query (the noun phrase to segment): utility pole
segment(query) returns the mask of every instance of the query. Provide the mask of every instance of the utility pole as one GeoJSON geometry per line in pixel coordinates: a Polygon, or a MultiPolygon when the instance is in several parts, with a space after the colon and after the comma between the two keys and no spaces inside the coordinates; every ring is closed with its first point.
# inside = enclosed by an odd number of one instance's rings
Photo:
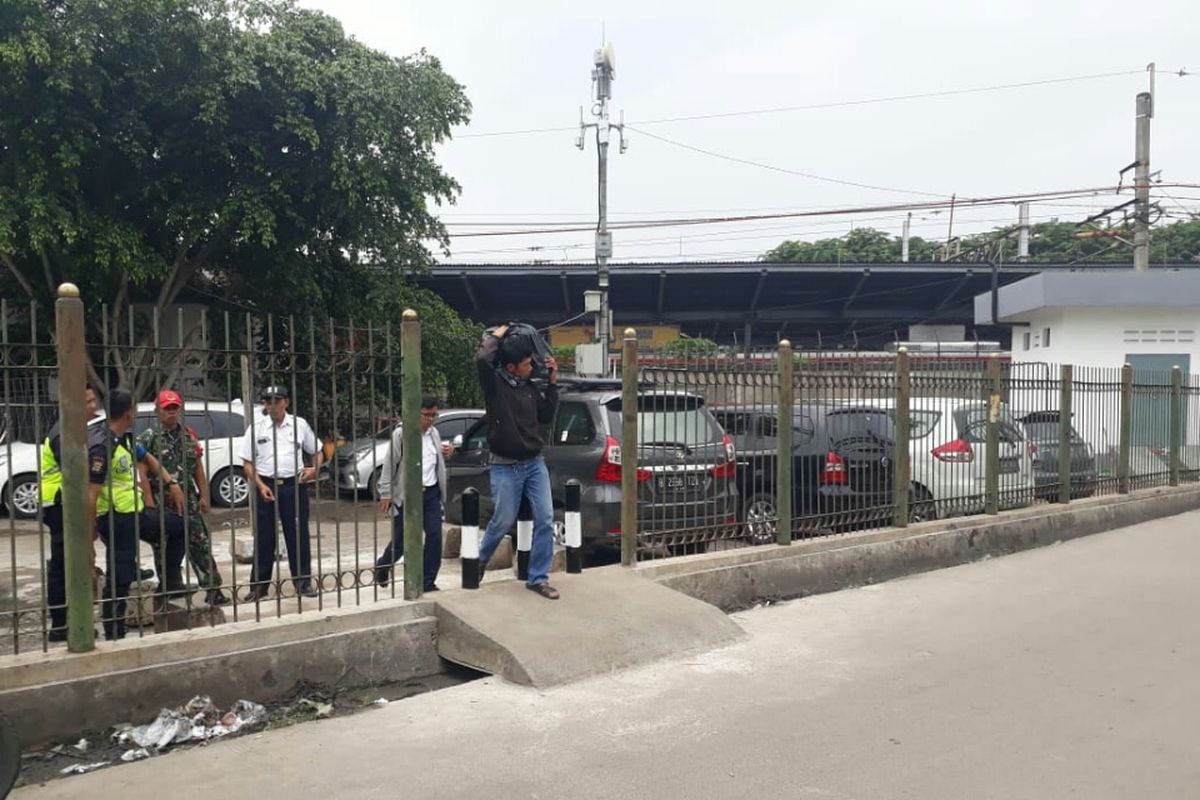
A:
{"type": "Polygon", "coordinates": [[[1028,263],[1029,257],[1030,223],[1029,202],[1021,202],[1019,206],[1018,254],[1017,261],[1020,263],[1028,263]]]}
{"type": "Polygon", "coordinates": [[[618,131],[619,151],[623,154],[627,148],[623,122],[614,124],[610,122],[608,105],[612,92],[612,83],[615,77],[615,59],[611,43],[605,42],[602,47],[594,52],[592,77],[594,101],[591,111],[597,122],[585,123],[582,107],[580,111],[580,132],[575,145],[582,151],[585,145],[585,133],[588,128],[595,128],[598,154],[598,219],[595,242],[595,252],[598,288],[600,293],[600,307],[596,329],[597,339],[604,347],[606,356],[611,336],[610,328],[609,279],[608,261],[612,254],[612,239],[607,222],[608,147],[612,130],[618,131]]]}
{"type": "Polygon", "coordinates": [[[901,263],[908,263],[910,256],[910,230],[912,214],[909,211],[903,224],[902,239],[902,244],[901,263]]]}
{"type": "Polygon", "coordinates": [[[1153,115],[1153,98],[1150,92],[1140,92],[1136,99],[1135,185],[1134,270],[1145,271],[1149,268],[1150,234],[1150,182],[1149,178],[1150,158],[1150,121],[1153,115]]]}

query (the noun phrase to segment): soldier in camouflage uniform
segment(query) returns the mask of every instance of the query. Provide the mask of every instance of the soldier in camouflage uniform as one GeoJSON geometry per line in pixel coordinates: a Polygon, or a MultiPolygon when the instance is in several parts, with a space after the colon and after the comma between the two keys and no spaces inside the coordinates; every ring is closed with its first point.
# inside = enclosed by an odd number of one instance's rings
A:
{"type": "MultiPolygon", "coordinates": [[[[182,397],[172,390],[163,390],[158,396],[156,404],[159,424],[139,434],[138,441],[150,454],[154,455],[185,491],[187,508],[185,518],[187,534],[188,558],[210,605],[225,605],[230,599],[221,589],[222,580],[212,554],[211,535],[204,516],[210,506],[208,483],[203,464],[203,448],[195,431],[182,424],[182,397]]],[[[158,503],[162,507],[157,481],[149,481],[158,503]]]]}

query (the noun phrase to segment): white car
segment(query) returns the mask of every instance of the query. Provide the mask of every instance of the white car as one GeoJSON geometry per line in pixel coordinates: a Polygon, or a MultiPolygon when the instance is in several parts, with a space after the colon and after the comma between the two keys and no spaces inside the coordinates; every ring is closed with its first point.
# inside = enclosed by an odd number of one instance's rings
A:
{"type": "MultiPolygon", "coordinates": [[[[211,501],[214,506],[228,507],[243,506],[248,502],[248,489],[239,460],[234,455],[246,428],[242,403],[192,401],[185,406],[184,424],[194,429],[204,448],[205,469],[209,480],[211,501]]],[[[17,442],[0,445],[0,499],[16,518],[29,519],[37,516],[40,503],[39,474],[41,444],[17,442]]],[[[139,403],[134,430],[135,436],[157,423],[154,403],[139,403]]],[[[104,418],[99,415],[88,424],[96,424],[104,418]]]]}
{"type": "MultiPolygon", "coordinates": [[[[333,474],[336,485],[340,491],[356,493],[365,489],[371,498],[377,497],[377,483],[386,457],[393,426],[388,426],[373,437],[361,437],[339,447],[335,453],[333,474]]],[[[448,409],[439,412],[435,426],[444,442],[460,445],[462,436],[473,423],[485,415],[484,410],[472,409],[448,409]]]]}
{"type": "MultiPolygon", "coordinates": [[[[982,513],[985,508],[986,470],[986,429],[988,406],[986,401],[939,397],[910,399],[910,478],[913,488],[912,511],[915,519],[982,513]]],[[[1019,424],[1002,405],[1000,425],[1000,508],[1020,507],[1032,503],[1035,487],[1033,452],[1019,424]]],[[[895,409],[893,400],[871,402],[881,408],[895,409]]]]}

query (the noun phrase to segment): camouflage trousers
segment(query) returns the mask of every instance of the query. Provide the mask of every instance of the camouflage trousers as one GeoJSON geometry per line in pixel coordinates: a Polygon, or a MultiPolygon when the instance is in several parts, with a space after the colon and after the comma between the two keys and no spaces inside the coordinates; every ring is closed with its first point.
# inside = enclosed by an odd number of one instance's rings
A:
{"type": "MultiPolygon", "coordinates": [[[[201,589],[209,590],[221,587],[222,580],[212,552],[211,532],[204,517],[197,511],[184,516],[184,522],[187,545],[187,558],[194,574],[201,589]]],[[[157,564],[159,544],[152,544],[157,564]]],[[[174,510],[166,513],[175,514],[174,510]]]]}

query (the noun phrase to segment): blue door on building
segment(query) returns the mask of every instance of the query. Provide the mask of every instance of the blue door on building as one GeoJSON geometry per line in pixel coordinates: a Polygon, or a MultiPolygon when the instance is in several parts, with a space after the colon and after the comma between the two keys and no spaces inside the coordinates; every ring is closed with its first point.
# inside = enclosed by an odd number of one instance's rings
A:
{"type": "MultiPolygon", "coordinates": [[[[1170,441],[1170,394],[1171,374],[1173,367],[1180,366],[1184,377],[1190,374],[1190,356],[1186,354],[1128,354],[1126,360],[1133,368],[1135,386],[1132,413],[1131,445],[1135,447],[1168,448],[1170,441]]],[[[1183,422],[1186,426],[1187,415],[1185,410],[1183,422]]]]}

